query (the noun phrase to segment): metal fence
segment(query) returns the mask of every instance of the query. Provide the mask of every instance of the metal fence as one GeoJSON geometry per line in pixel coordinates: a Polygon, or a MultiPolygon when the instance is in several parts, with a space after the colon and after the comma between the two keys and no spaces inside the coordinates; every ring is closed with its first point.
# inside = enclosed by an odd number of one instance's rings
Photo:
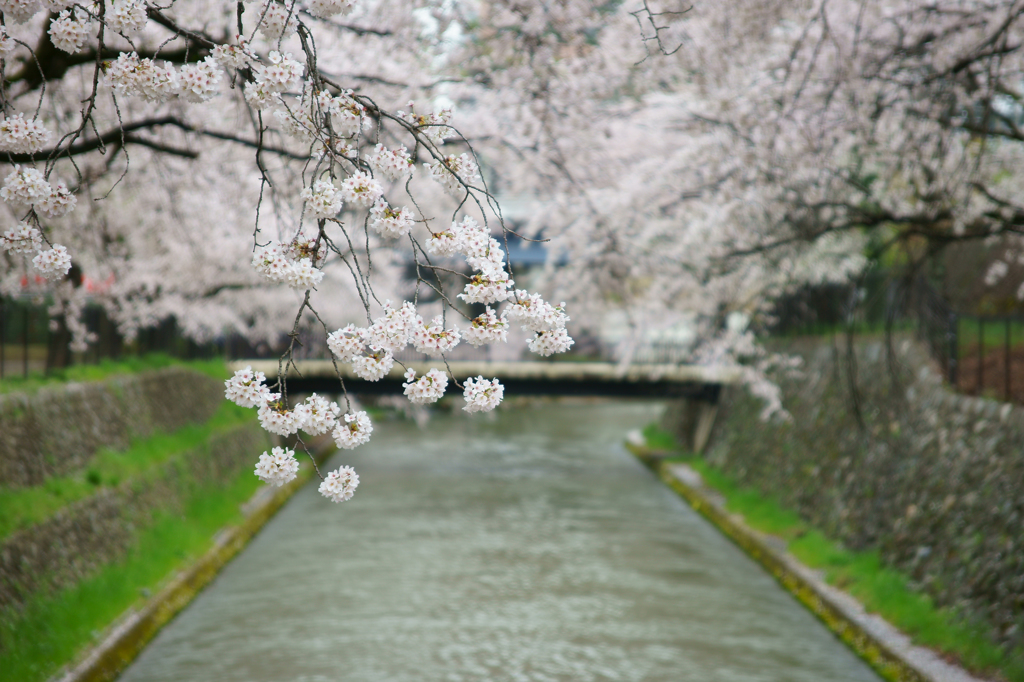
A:
{"type": "MultiPolygon", "coordinates": [[[[87,306],[83,314],[83,321],[93,338],[87,351],[73,354],[68,351],[70,336],[64,326],[57,320],[51,320],[46,303],[27,297],[0,297],[0,379],[49,373],[72,364],[94,364],[106,359],[117,360],[129,356],[159,353],[183,359],[222,357],[226,360],[241,359],[277,359],[287,346],[290,338],[283,336],[275,343],[260,342],[256,343],[237,333],[225,334],[205,344],[198,344],[182,335],[174,318],[166,319],[154,327],[140,330],[136,338],[129,343],[124,340],[101,306],[87,306]]],[[[293,353],[297,359],[330,358],[330,352],[321,328],[300,328],[293,353]]],[[[501,349],[497,357],[493,346],[476,347],[463,342],[447,355],[453,361],[515,360],[507,349],[501,349]]],[[[403,362],[428,361],[437,359],[409,348],[400,352],[395,358],[403,362]]]]}
{"type": "Polygon", "coordinates": [[[48,336],[48,320],[46,309],[27,299],[0,298],[0,379],[18,370],[26,376],[39,365],[41,359],[45,362],[45,357],[39,348],[41,344],[45,347],[48,336]]]}
{"type": "Polygon", "coordinates": [[[154,327],[141,330],[132,343],[126,343],[101,306],[87,306],[83,312],[83,321],[93,340],[85,352],[72,354],[67,347],[72,338],[60,319],[51,319],[48,304],[33,297],[13,297],[0,297],[0,379],[18,376],[26,377],[34,373],[47,374],[72,364],[95,364],[104,359],[116,360],[131,355],[143,355],[156,352],[186,359],[224,356],[233,340],[242,357],[248,349],[237,339],[226,338],[206,344],[198,344],[181,336],[173,317],[154,327]]]}
{"type": "Polygon", "coordinates": [[[817,334],[850,330],[860,332],[912,331],[927,348],[949,384],[961,392],[971,395],[985,395],[1009,401],[1024,402],[1024,315],[984,316],[965,314],[954,310],[939,292],[922,276],[911,280],[886,278],[884,273],[872,273],[858,285],[830,285],[802,290],[779,301],[772,332],[781,335],[817,334]]]}

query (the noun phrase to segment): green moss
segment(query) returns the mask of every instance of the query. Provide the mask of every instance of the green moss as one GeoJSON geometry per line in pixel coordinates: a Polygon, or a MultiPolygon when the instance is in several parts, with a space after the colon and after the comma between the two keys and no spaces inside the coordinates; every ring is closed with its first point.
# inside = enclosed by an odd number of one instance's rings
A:
{"type": "Polygon", "coordinates": [[[170,434],[157,434],[147,438],[134,440],[128,450],[118,451],[103,449],[97,452],[86,469],[68,476],[53,478],[38,486],[13,489],[0,489],[0,541],[19,529],[31,526],[47,519],[67,505],[95,494],[103,488],[115,487],[128,480],[138,479],[156,471],[158,466],[176,457],[181,458],[204,443],[214,434],[253,419],[253,412],[224,401],[210,420],[203,424],[186,426],[170,434]]]}
{"type": "Polygon", "coordinates": [[[668,460],[684,463],[700,473],[706,485],[723,496],[727,510],[740,515],[751,528],[786,540],[788,551],[807,566],[824,571],[826,582],[846,591],[859,600],[869,612],[877,613],[910,636],[916,644],[935,649],[957,660],[966,667],[983,674],[997,674],[1012,682],[1024,682],[1024,650],[1006,651],[991,641],[984,627],[967,622],[954,610],[937,607],[928,596],[912,589],[910,579],[902,573],[884,565],[877,551],[853,551],[845,548],[805,522],[796,512],[783,506],[777,499],[740,485],[732,478],[700,458],[684,452],[679,446],[663,447],[673,436],[651,424],[644,431],[648,447],[676,453],[668,460]]]}
{"type": "Polygon", "coordinates": [[[229,373],[220,359],[208,360],[183,361],[161,353],[154,353],[143,356],[129,357],[116,361],[105,359],[97,364],[82,364],[51,371],[48,375],[37,372],[30,373],[28,377],[18,376],[14,377],[7,375],[0,383],[0,393],[20,392],[31,394],[43,388],[70,382],[89,382],[103,380],[116,375],[135,374],[140,372],[174,366],[187,367],[196,371],[223,380],[229,373]]]}
{"type": "Polygon", "coordinates": [[[645,439],[647,446],[653,450],[665,452],[674,452],[679,450],[680,446],[674,435],[662,429],[653,423],[643,429],[642,433],[645,439]]]}
{"type": "Polygon", "coordinates": [[[241,521],[239,506],[251,497],[261,483],[246,469],[227,487],[196,483],[183,514],[158,513],[151,524],[138,531],[132,550],[122,561],[106,566],[74,587],[52,594],[33,597],[20,614],[0,613],[0,680],[31,682],[45,680],[71,659],[101,631],[128,608],[159,587],[160,583],[210,547],[215,533],[224,526],[241,521]]]}

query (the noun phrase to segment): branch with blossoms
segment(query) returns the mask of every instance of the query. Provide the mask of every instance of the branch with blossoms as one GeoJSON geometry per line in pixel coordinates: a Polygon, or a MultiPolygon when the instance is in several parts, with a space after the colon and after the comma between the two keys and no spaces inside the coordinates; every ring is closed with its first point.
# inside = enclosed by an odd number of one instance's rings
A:
{"type": "MultiPolygon", "coordinates": [[[[59,221],[77,208],[77,193],[91,180],[79,164],[137,145],[155,154],[202,157],[201,138],[254,150],[253,165],[260,184],[251,247],[251,268],[268,285],[287,287],[301,295],[274,383],[246,367],[225,382],[227,399],[256,410],[259,423],[270,433],[291,439],[311,457],[304,437],[332,436],[339,448],[351,449],[367,442],[374,427],[365,411],[357,410],[345,387],[341,365],[347,363],[361,380],[378,381],[397,363],[396,354],[409,346],[440,361],[422,377],[406,367],[405,395],[415,404],[431,404],[445,395],[450,382],[462,389],[468,412],[493,410],[502,400],[504,389],[497,379],[472,378],[460,385],[448,368],[448,354],[463,341],[475,346],[505,342],[510,323],[530,332],[529,349],[544,357],[570,348],[566,310],[515,286],[505,250],[506,227],[495,197],[482,178],[477,153],[454,129],[452,111],[390,110],[329,74],[330,41],[318,40],[317,29],[342,30],[360,37],[388,38],[390,31],[356,27],[334,21],[354,10],[357,0],[266,0],[261,4],[238,3],[228,20],[238,32],[232,40],[213,37],[206,28],[205,3],[178,0],[159,6],[139,0],[100,0],[92,5],[55,0],[1,0],[0,55],[5,76],[0,96],[0,160],[13,166],[0,189],[0,197],[17,216],[17,225],[4,230],[0,246],[9,256],[29,257],[37,273],[56,284],[69,274],[74,253],[53,239],[59,221]],[[332,355],[345,407],[315,394],[298,403],[288,394],[287,375],[295,370],[302,327],[317,324],[332,355]],[[327,268],[347,272],[366,321],[330,331],[319,306],[331,293],[324,276],[327,268]],[[398,249],[407,251],[416,271],[412,300],[381,302],[374,281],[381,254],[398,249]],[[216,119],[220,101],[243,109],[253,134],[216,132],[217,125],[193,123],[190,106],[216,119]],[[425,210],[412,183],[416,169],[456,208],[444,220],[425,210]],[[458,272],[451,259],[462,259],[470,270],[461,293],[451,292],[440,274],[458,272]],[[420,288],[435,292],[440,310],[433,317],[419,301],[420,288]],[[78,110],[68,107],[72,73],[79,77],[78,110]],[[74,191],[56,175],[71,169],[78,181],[74,191]],[[464,311],[472,303],[486,308],[475,317],[464,311]],[[26,108],[27,93],[39,90],[38,101],[26,108]],[[282,166],[268,165],[265,154],[276,154],[282,166]],[[48,112],[63,105],[63,116],[48,118],[48,112]],[[279,228],[279,239],[266,238],[271,226],[279,228]],[[34,31],[42,36],[34,42],[21,37],[34,31]],[[7,64],[21,65],[8,79],[7,64]]],[[[281,485],[295,478],[299,464],[293,448],[279,447],[262,454],[254,472],[268,484],[281,485]]],[[[320,493],[336,502],[351,498],[359,478],[349,466],[321,475],[320,493]]]]}

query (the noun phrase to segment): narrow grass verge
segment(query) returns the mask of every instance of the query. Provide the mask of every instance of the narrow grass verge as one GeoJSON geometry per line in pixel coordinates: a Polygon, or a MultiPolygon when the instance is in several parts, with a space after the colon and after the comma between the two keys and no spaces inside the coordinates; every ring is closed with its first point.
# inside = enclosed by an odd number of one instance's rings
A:
{"type": "Polygon", "coordinates": [[[53,674],[127,609],[156,589],[165,579],[210,548],[214,533],[225,526],[241,522],[240,505],[251,497],[261,483],[249,470],[244,470],[227,486],[196,484],[181,514],[157,513],[152,523],[138,530],[133,548],[123,560],[104,567],[91,577],[73,587],[53,594],[34,597],[19,615],[0,614],[0,681],[41,682],[53,674]]]}
{"type": "MultiPolygon", "coordinates": [[[[253,412],[223,400],[210,420],[202,424],[186,426],[170,434],[156,434],[147,438],[134,440],[127,450],[100,449],[84,470],[66,476],[53,478],[40,485],[26,488],[6,489],[0,488],[0,541],[18,530],[42,522],[69,504],[92,495],[105,487],[115,487],[125,481],[141,476],[176,456],[181,456],[205,442],[212,434],[253,419],[253,412]]],[[[219,365],[220,375],[225,372],[223,365],[219,365]]]]}
{"type": "Polygon", "coordinates": [[[883,565],[878,551],[853,551],[828,538],[774,498],[738,484],[733,478],[709,465],[704,459],[684,452],[671,434],[652,424],[643,430],[649,448],[674,454],[667,460],[685,463],[700,473],[706,485],[723,496],[728,511],[742,515],[746,524],[756,530],[785,539],[789,552],[806,566],[824,571],[826,582],[856,597],[869,612],[877,613],[911,637],[916,644],[931,648],[978,674],[996,676],[1011,682],[1024,682],[1024,650],[1006,651],[991,641],[984,627],[966,621],[955,610],[937,607],[929,596],[912,590],[910,580],[904,573],[883,565]]]}
{"type": "Polygon", "coordinates": [[[97,381],[121,374],[130,374],[173,366],[186,367],[219,379],[226,379],[224,361],[220,359],[184,361],[162,353],[152,353],[143,356],[127,357],[117,361],[103,359],[97,364],[80,364],[54,370],[47,374],[40,372],[31,372],[28,377],[18,376],[5,376],[0,383],[0,393],[22,392],[33,393],[43,388],[68,382],[82,382],[97,381]]]}

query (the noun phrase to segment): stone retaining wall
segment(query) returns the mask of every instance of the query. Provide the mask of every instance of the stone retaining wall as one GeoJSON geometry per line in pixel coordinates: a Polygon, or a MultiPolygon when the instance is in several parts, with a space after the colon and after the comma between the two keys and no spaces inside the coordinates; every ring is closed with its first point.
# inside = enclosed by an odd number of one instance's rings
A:
{"type": "Polygon", "coordinates": [[[121,557],[132,545],[137,527],[146,525],[156,510],[178,512],[196,487],[230,483],[242,470],[251,468],[259,453],[271,447],[268,434],[254,421],[216,434],[202,445],[178,456],[138,479],[130,480],[115,488],[102,490],[95,495],[68,506],[49,520],[14,534],[0,545],[0,613],[8,609],[17,609],[30,594],[40,590],[58,588],[74,584],[100,567],[121,557]]]}
{"type": "Polygon", "coordinates": [[[741,481],[777,498],[832,537],[855,549],[877,548],[885,562],[904,571],[940,605],[949,606],[990,625],[997,641],[1024,646],[1024,409],[991,400],[958,395],[945,388],[923,350],[909,340],[896,339],[891,357],[882,339],[857,341],[852,363],[842,342],[812,340],[793,342],[781,349],[804,357],[801,374],[777,377],[784,391],[784,404],[794,421],[765,423],[758,418],[762,403],[739,388],[727,389],[723,397],[706,459],[741,481]]]}
{"type": "Polygon", "coordinates": [[[169,432],[191,423],[202,423],[209,419],[223,399],[223,383],[207,376],[179,366],[134,375],[117,376],[101,382],[68,384],[42,389],[32,394],[0,394],[0,485],[10,488],[39,485],[49,477],[62,475],[83,467],[97,450],[103,447],[122,449],[127,447],[133,437],[145,437],[159,431],[169,432]]]}

